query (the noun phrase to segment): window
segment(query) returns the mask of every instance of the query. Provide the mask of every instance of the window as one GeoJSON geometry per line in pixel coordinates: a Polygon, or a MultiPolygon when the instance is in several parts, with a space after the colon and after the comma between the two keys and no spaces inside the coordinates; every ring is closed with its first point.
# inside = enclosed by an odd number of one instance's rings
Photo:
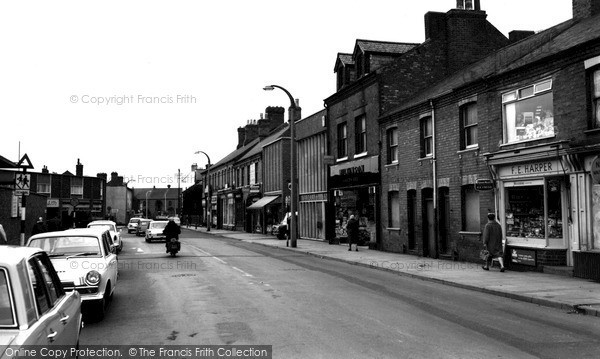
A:
{"type": "Polygon", "coordinates": [[[462,143],[461,148],[464,149],[475,147],[477,147],[478,141],[478,130],[477,123],[478,125],[477,107],[477,103],[469,103],[461,106],[460,111],[462,135],[462,143]]]}
{"type": "Polygon", "coordinates": [[[363,56],[362,54],[358,54],[356,58],[356,64],[357,78],[360,78],[363,74],[363,56]]]}
{"type": "Polygon", "coordinates": [[[51,184],[50,175],[38,175],[37,178],[37,193],[44,194],[50,194],[51,190],[51,184]]]}
{"type": "Polygon", "coordinates": [[[468,232],[481,232],[480,209],[480,196],[478,191],[476,191],[473,185],[463,186],[462,193],[462,203],[463,207],[462,212],[463,216],[462,221],[462,230],[468,232]]]}
{"type": "Polygon", "coordinates": [[[389,191],[388,194],[388,228],[400,228],[400,208],[399,191],[389,191]]]}
{"type": "Polygon", "coordinates": [[[387,144],[387,164],[398,163],[398,131],[396,127],[388,129],[386,132],[387,144]]]}
{"type": "Polygon", "coordinates": [[[344,158],[347,157],[347,125],[346,123],[342,123],[337,126],[337,155],[338,159],[344,158]]]}
{"type": "Polygon", "coordinates": [[[366,115],[362,115],[357,117],[355,121],[355,154],[359,154],[367,152],[366,143],[367,136],[366,129],[366,115]]]}
{"type": "Polygon", "coordinates": [[[339,67],[337,70],[337,89],[339,90],[344,84],[344,74],[343,67],[339,67]]]}
{"type": "Polygon", "coordinates": [[[457,1],[457,8],[459,9],[470,10],[474,10],[473,4],[473,0],[461,0],[457,1]]]}
{"type": "Polygon", "coordinates": [[[83,195],[83,178],[77,177],[72,177],[71,180],[71,195],[83,195]]]}
{"type": "Polygon", "coordinates": [[[520,89],[502,94],[504,127],[504,139],[505,143],[533,140],[554,136],[553,100],[552,87],[552,80],[546,80],[539,83],[520,89]]]}
{"type": "Polygon", "coordinates": [[[591,74],[591,95],[593,115],[592,118],[592,124],[591,128],[597,129],[600,128],[600,67],[595,67],[591,74]]]}
{"type": "Polygon", "coordinates": [[[428,116],[421,119],[421,157],[432,156],[433,152],[433,138],[432,121],[432,117],[428,116]]]}
{"type": "Polygon", "coordinates": [[[14,305],[12,297],[10,290],[10,284],[8,281],[8,276],[5,269],[0,268],[0,327],[8,326],[12,326],[16,325],[16,321],[14,309],[14,305]]]}

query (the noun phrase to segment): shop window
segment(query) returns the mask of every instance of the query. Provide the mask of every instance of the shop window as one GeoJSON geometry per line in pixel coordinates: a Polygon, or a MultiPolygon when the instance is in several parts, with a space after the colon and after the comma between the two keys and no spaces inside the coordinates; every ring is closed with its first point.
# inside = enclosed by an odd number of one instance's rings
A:
{"type": "Polygon", "coordinates": [[[506,236],[516,238],[524,238],[531,243],[539,245],[546,245],[546,239],[563,238],[562,203],[562,194],[561,196],[562,183],[560,179],[550,179],[545,181],[541,180],[536,184],[521,186],[516,182],[509,182],[505,183],[505,208],[506,236]]]}
{"type": "Polygon", "coordinates": [[[600,184],[594,184],[592,188],[592,213],[594,233],[592,246],[594,250],[600,250],[600,184]]]}
{"type": "Polygon", "coordinates": [[[480,196],[478,190],[477,192],[472,184],[467,186],[463,186],[462,191],[462,203],[463,207],[462,212],[463,213],[462,220],[462,230],[468,232],[481,232],[480,207],[480,196]]]}
{"type": "Polygon", "coordinates": [[[421,158],[432,156],[433,152],[433,138],[432,121],[432,117],[428,116],[421,119],[420,125],[421,131],[421,158]]]}
{"type": "Polygon", "coordinates": [[[387,144],[387,164],[398,163],[398,131],[396,127],[388,129],[386,132],[387,144]]]}
{"type": "Polygon", "coordinates": [[[388,194],[388,228],[400,228],[400,208],[399,191],[389,191],[388,194]]]}
{"type": "Polygon", "coordinates": [[[366,127],[366,115],[362,115],[356,118],[355,123],[355,154],[359,154],[367,152],[366,143],[367,138],[366,127]]]}
{"type": "Polygon", "coordinates": [[[591,92],[591,104],[593,115],[592,113],[591,129],[600,129],[600,66],[594,67],[591,72],[591,92]]]}
{"type": "Polygon", "coordinates": [[[555,132],[554,128],[553,105],[552,80],[546,80],[539,83],[520,89],[502,94],[503,110],[504,138],[504,142],[507,143],[540,139],[554,136],[555,132]]]}
{"type": "Polygon", "coordinates": [[[473,102],[461,106],[460,111],[460,123],[462,132],[461,145],[461,149],[465,149],[470,148],[477,147],[478,143],[478,121],[477,104],[473,102]]]}
{"type": "Polygon", "coordinates": [[[338,159],[345,158],[347,157],[347,125],[346,123],[342,123],[337,126],[337,155],[338,159]]]}

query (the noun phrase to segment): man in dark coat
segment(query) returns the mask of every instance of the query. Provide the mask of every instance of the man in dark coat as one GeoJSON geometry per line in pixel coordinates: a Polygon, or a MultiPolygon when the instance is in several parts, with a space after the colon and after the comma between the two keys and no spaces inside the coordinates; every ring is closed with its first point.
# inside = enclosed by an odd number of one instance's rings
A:
{"type": "Polygon", "coordinates": [[[349,244],[349,251],[353,250],[352,249],[352,244],[356,244],[356,251],[358,251],[359,228],[359,223],[357,219],[356,219],[354,215],[351,215],[346,225],[346,230],[348,238],[349,244]]]}
{"type": "Polygon", "coordinates": [[[489,267],[493,259],[496,258],[500,264],[501,268],[501,273],[505,271],[503,260],[503,256],[502,239],[503,237],[501,225],[496,221],[495,213],[488,213],[488,222],[485,226],[483,233],[483,240],[484,248],[488,250],[489,254],[484,265],[481,267],[485,270],[489,270],[489,267]]]}
{"type": "Polygon", "coordinates": [[[178,240],[178,237],[181,232],[180,227],[175,223],[173,219],[169,219],[168,223],[167,224],[163,230],[163,233],[166,237],[166,249],[168,253],[169,247],[169,241],[172,237],[178,240]]]}
{"type": "Polygon", "coordinates": [[[47,232],[48,230],[44,222],[42,217],[39,217],[37,222],[34,225],[32,229],[32,235],[36,235],[35,234],[47,232]]]}

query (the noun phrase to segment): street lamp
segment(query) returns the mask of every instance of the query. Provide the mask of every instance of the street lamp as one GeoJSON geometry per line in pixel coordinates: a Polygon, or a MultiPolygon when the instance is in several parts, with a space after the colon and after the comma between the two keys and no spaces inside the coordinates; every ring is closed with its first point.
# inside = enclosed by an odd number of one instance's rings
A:
{"type": "Polygon", "coordinates": [[[132,182],[136,182],[135,181],[134,179],[129,179],[129,180],[125,182],[124,187],[125,185],[125,222],[126,224],[129,220],[129,210],[128,205],[129,201],[128,190],[128,183],[132,182]]]}
{"type": "Polygon", "coordinates": [[[152,192],[152,190],[148,190],[145,195],[146,199],[146,218],[148,218],[148,194],[152,192]]]}
{"type": "Polygon", "coordinates": [[[290,219],[290,246],[293,248],[297,247],[297,221],[296,217],[297,205],[297,197],[298,193],[297,188],[296,174],[297,168],[296,143],[295,134],[295,125],[297,105],[292,95],[283,87],[276,85],[269,85],[262,88],[266,91],[270,91],[276,88],[278,88],[285,92],[289,98],[291,104],[289,110],[289,114],[291,145],[291,175],[290,210],[291,214],[290,219]]]}
{"type": "Polygon", "coordinates": [[[207,158],[208,162],[206,174],[206,180],[207,206],[205,216],[207,217],[205,218],[207,225],[207,231],[210,231],[211,225],[210,220],[212,219],[210,215],[209,214],[212,208],[211,207],[211,194],[209,181],[210,175],[210,171],[211,163],[210,158],[207,153],[206,153],[202,151],[196,151],[195,154],[199,154],[200,153],[204,154],[207,158]]]}

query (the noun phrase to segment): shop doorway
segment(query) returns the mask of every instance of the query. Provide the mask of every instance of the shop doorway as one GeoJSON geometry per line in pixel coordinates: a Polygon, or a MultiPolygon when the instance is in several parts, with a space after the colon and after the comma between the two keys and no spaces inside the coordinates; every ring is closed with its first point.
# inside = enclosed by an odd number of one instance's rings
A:
{"type": "Polygon", "coordinates": [[[450,208],[449,201],[449,187],[443,187],[439,189],[439,216],[438,220],[439,224],[438,230],[439,230],[438,236],[439,240],[439,253],[444,254],[448,252],[448,242],[449,224],[450,216],[449,212],[450,208]]]}

